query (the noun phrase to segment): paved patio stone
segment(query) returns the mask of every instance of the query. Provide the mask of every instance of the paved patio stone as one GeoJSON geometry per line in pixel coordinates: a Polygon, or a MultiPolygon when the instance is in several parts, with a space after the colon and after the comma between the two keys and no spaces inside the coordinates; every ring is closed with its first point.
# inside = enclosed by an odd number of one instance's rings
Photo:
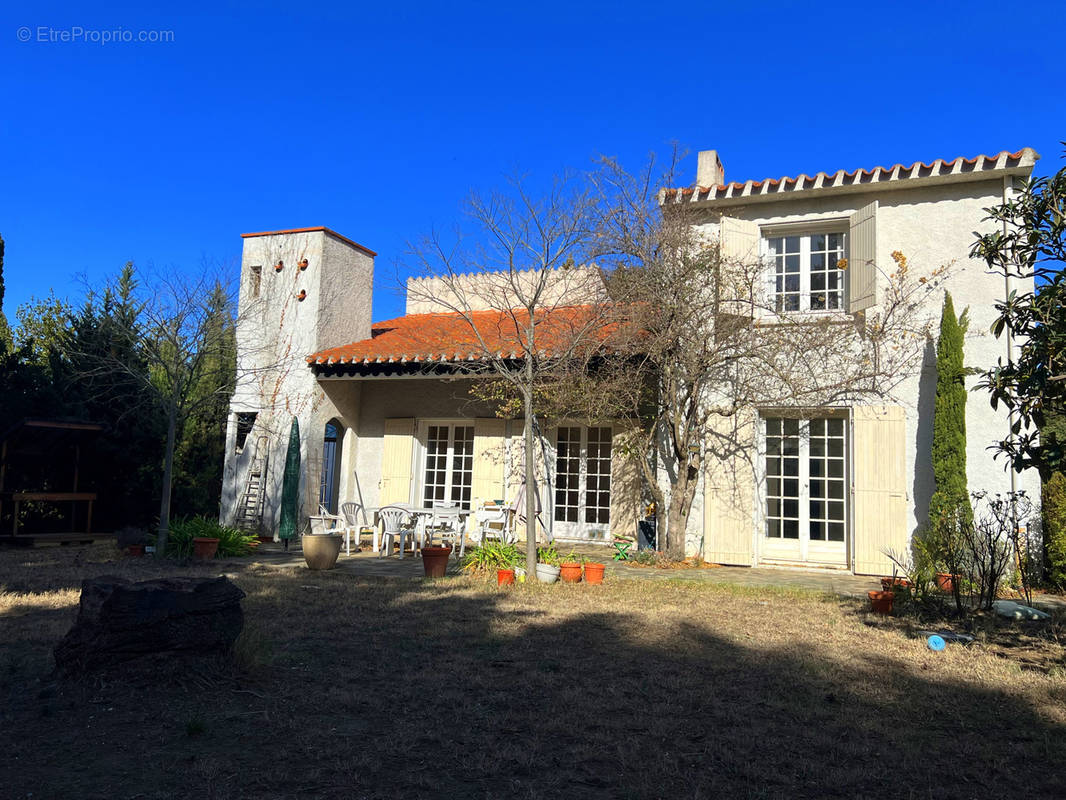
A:
{"type": "MultiPolygon", "coordinates": [[[[612,561],[614,549],[589,544],[573,548],[582,555],[608,563],[606,580],[674,580],[735,585],[755,588],[768,587],[804,590],[851,598],[864,598],[869,590],[880,588],[880,578],[875,576],[857,576],[841,570],[804,570],[780,568],[719,567],[695,569],[661,569],[635,566],[629,563],[612,561]]],[[[421,557],[409,555],[402,559],[397,556],[380,557],[367,546],[347,557],[342,550],[336,569],[354,576],[404,580],[423,580],[424,576],[421,557]]],[[[297,540],[286,552],[280,543],[262,543],[252,560],[266,567],[307,569],[297,540]]],[[[1056,596],[1040,595],[1034,598],[1034,605],[1049,610],[1066,610],[1066,599],[1056,596]]],[[[448,574],[459,574],[458,560],[454,558],[449,561],[448,574]]],[[[570,549],[564,546],[559,550],[566,552],[570,549]]]]}

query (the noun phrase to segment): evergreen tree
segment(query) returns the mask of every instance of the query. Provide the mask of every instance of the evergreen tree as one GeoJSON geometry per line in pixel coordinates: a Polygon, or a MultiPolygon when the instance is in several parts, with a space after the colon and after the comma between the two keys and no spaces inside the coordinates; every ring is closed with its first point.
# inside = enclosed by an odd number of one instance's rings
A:
{"type": "Polygon", "coordinates": [[[937,378],[933,427],[932,462],[936,488],[930,503],[930,519],[934,529],[944,533],[943,526],[953,521],[966,524],[972,521],[972,510],[969,499],[966,464],[966,397],[964,355],[964,335],[968,326],[967,311],[957,318],[950,293],[945,292],[936,357],[937,378]]]}
{"type": "Polygon", "coordinates": [[[5,291],[5,287],[3,274],[5,245],[2,236],[0,236],[0,356],[2,356],[12,349],[12,335],[5,315],[3,311],[3,303],[5,291]]]}

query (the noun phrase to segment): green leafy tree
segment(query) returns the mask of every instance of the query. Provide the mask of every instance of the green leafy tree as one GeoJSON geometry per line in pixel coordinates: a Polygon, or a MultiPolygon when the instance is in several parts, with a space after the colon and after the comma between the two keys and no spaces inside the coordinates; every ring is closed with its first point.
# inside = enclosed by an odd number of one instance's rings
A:
{"type": "Polygon", "coordinates": [[[1042,500],[1043,532],[1047,581],[1060,590],[1066,590],[1066,475],[1057,471],[1043,485],[1042,500]]]}
{"type": "Polygon", "coordinates": [[[930,515],[934,528],[954,522],[969,524],[972,520],[972,510],[969,500],[966,463],[966,398],[964,355],[964,337],[968,324],[966,310],[961,317],[956,317],[951,294],[945,291],[936,356],[937,377],[933,425],[932,464],[936,488],[930,502],[930,515]]]}
{"type": "Polygon", "coordinates": [[[1023,183],[1019,191],[1005,203],[990,208],[987,219],[998,223],[998,230],[978,237],[970,255],[984,259],[990,268],[1003,274],[1007,281],[1034,279],[1037,289],[1023,293],[1011,287],[1005,300],[995,305],[998,313],[991,332],[1008,340],[1008,355],[984,375],[979,385],[990,393],[991,406],[1005,405],[1011,413],[1011,435],[996,445],[998,452],[1008,458],[1016,470],[1035,466],[1045,479],[1064,466],[1064,441],[1052,426],[1042,438],[1039,433],[1051,415],[1061,416],[1066,410],[1066,166],[1050,177],[1039,177],[1023,183]]]}

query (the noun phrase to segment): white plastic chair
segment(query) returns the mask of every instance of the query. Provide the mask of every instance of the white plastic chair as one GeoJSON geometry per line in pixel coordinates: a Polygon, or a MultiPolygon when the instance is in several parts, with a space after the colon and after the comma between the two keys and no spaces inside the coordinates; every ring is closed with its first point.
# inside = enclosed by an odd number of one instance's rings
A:
{"type": "Polygon", "coordinates": [[[475,512],[475,518],[478,525],[478,545],[481,546],[487,538],[496,538],[501,541],[512,542],[510,531],[510,510],[508,506],[486,503],[482,503],[475,512]]]}
{"type": "Polygon", "coordinates": [[[431,541],[434,533],[440,533],[442,543],[449,540],[455,549],[456,540],[459,544],[458,557],[463,557],[465,550],[465,536],[462,529],[461,518],[462,509],[453,503],[445,501],[436,501],[434,504],[435,510],[430,526],[426,529],[431,541]]]}
{"type": "Polygon", "coordinates": [[[359,503],[351,502],[345,502],[341,504],[341,511],[344,518],[345,528],[344,527],[346,550],[346,554],[350,556],[350,541],[352,536],[355,536],[358,551],[360,544],[358,515],[362,507],[359,503]]]}
{"type": "Polygon", "coordinates": [[[411,534],[413,543],[416,532],[410,520],[411,515],[408,510],[394,506],[387,506],[379,509],[378,514],[383,529],[382,535],[385,540],[385,551],[379,548],[378,552],[379,556],[391,554],[392,539],[398,537],[400,541],[400,558],[404,556],[407,535],[411,534]]]}

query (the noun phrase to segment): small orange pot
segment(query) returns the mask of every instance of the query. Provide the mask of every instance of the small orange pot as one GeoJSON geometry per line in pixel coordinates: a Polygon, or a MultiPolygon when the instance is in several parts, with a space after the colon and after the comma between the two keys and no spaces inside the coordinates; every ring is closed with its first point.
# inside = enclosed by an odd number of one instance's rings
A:
{"type": "Polygon", "coordinates": [[[867,593],[871,603],[872,612],[876,613],[885,614],[891,614],[894,598],[894,593],[890,591],[882,591],[872,590],[867,593]]]}
{"type": "Polygon", "coordinates": [[[511,585],[515,585],[515,571],[512,569],[499,569],[497,573],[498,586],[511,585]]]}
{"type": "Polygon", "coordinates": [[[880,582],[883,590],[888,591],[892,590],[897,587],[904,588],[908,588],[911,586],[911,582],[904,578],[897,578],[883,577],[880,582]]]}
{"type": "Polygon", "coordinates": [[[563,582],[577,583],[581,581],[582,577],[582,564],[578,563],[564,563],[560,565],[560,576],[563,582]]]}
{"type": "Polygon", "coordinates": [[[584,577],[587,583],[597,585],[603,583],[605,568],[605,564],[592,562],[584,564],[584,577]]]}
{"type": "Polygon", "coordinates": [[[216,556],[218,549],[220,539],[211,537],[193,537],[194,557],[198,560],[211,560],[216,556]]]}
{"type": "Polygon", "coordinates": [[[954,592],[954,583],[956,576],[949,573],[936,573],[935,580],[937,587],[942,592],[950,594],[954,592]]]}

